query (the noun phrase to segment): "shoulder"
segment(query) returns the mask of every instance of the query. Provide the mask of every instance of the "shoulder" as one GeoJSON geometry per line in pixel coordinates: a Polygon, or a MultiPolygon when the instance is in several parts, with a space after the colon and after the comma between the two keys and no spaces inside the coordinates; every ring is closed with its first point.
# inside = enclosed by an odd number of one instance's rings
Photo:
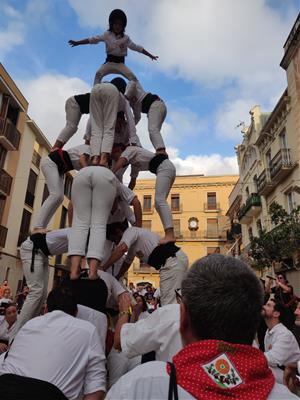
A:
{"type": "Polygon", "coordinates": [[[275,383],[275,384],[269,396],[268,395],[268,400],[279,400],[286,399],[284,400],[295,399],[299,399],[299,398],[288,390],[285,386],[281,384],[275,383]]]}
{"type": "Polygon", "coordinates": [[[146,395],[150,395],[149,391],[157,390],[157,386],[164,386],[168,388],[169,375],[166,370],[166,362],[152,361],[141,365],[126,374],[113,385],[107,395],[107,399],[139,399],[144,398],[142,399],[151,398],[146,395]],[[155,386],[153,384],[155,380],[155,386]]]}

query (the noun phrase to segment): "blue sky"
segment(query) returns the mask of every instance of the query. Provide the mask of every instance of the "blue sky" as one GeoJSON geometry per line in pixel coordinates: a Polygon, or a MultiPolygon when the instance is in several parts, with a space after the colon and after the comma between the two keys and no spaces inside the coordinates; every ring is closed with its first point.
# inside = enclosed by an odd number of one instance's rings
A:
{"type": "MultiPolygon", "coordinates": [[[[96,71],[105,58],[104,44],[82,46],[71,49],[67,44],[68,39],[81,39],[103,32],[107,27],[108,15],[113,8],[122,8],[128,16],[127,34],[137,43],[160,58],[154,63],[147,57],[129,50],[126,64],[135,72],[145,89],[158,94],[165,100],[168,108],[168,115],[163,132],[170,154],[176,165],[178,173],[220,174],[237,172],[234,146],[242,140],[240,130],[234,127],[241,121],[249,122],[249,109],[256,104],[260,104],[264,111],[271,111],[286,86],[286,74],[279,66],[283,53],[282,47],[299,11],[299,0],[183,0],[122,0],[0,0],[0,60],[23,92],[30,103],[29,114],[37,123],[52,143],[64,125],[64,102],[71,94],[89,92],[96,71]]],[[[136,126],[144,147],[150,148],[145,118],[136,126]]],[[[80,129],[70,144],[80,144],[86,121],[83,117],[80,129]]]]}

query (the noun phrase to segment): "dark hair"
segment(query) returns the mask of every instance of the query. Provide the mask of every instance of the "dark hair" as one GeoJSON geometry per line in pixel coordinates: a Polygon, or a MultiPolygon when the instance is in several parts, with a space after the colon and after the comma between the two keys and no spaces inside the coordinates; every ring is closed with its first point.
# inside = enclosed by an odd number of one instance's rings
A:
{"type": "Polygon", "coordinates": [[[70,289],[67,287],[60,286],[53,289],[49,294],[47,298],[47,306],[49,313],[56,310],[60,310],[70,315],[75,316],[77,312],[77,303],[75,297],[70,289]]]}
{"type": "Polygon", "coordinates": [[[285,274],[283,273],[278,273],[280,272],[276,273],[277,278],[278,276],[282,276],[287,284],[288,282],[288,281],[285,274]]]}
{"type": "Polygon", "coordinates": [[[107,224],[106,231],[106,238],[109,240],[111,240],[112,236],[116,233],[116,230],[120,230],[124,233],[129,226],[126,218],[123,222],[117,222],[109,224],[107,224]]]}
{"type": "Polygon", "coordinates": [[[127,22],[127,18],[125,12],[120,9],[115,9],[110,13],[109,18],[109,27],[108,31],[112,32],[113,30],[113,25],[116,20],[120,20],[123,26],[123,29],[121,33],[120,34],[123,38],[127,22]]]}
{"type": "Polygon", "coordinates": [[[251,344],[254,338],[259,323],[261,318],[261,313],[263,302],[263,291],[260,283],[258,279],[249,267],[241,261],[235,258],[218,254],[211,254],[195,262],[187,273],[182,283],[182,301],[186,306],[190,316],[193,333],[199,340],[210,339],[222,340],[232,343],[251,344]]]}
{"type": "Polygon", "coordinates": [[[124,94],[126,89],[126,85],[127,85],[125,80],[124,79],[120,77],[117,77],[113,79],[109,82],[112,84],[123,94],[124,94]]]}
{"type": "Polygon", "coordinates": [[[6,310],[11,307],[13,307],[17,308],[17,305],[14,303],[6,303],[8,304],[4,304],[3,309],[4,307],[4,315],[6,315],[6,310]]]}
{"type": "Polygon", "coordinates": [[[136,297],[135,295],[135,299],[137,299],[137,297],[140,297],[142,300],[143,306],[142,311],[144,312],[148,310],[147,302],[146,301],[144,297],[145,296],[143,296],[139,294],[138,293],[136,297]]]}
{"type": "Polygon", "coordinates": [[[286,308],[285,308],[283,304],[277,301],[273,298],[274,299],[270,299],[274,304],[274,311],[276,311],[280,313],[279,317],[279,321],[285,325],[285,326],[289,325],[288,317],[286,308]]]}

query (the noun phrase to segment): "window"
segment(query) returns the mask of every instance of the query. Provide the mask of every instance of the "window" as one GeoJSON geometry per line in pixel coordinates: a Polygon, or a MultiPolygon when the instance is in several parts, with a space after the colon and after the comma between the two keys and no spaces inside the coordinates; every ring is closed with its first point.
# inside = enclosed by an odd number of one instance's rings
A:
{"type": "Polygon", "coordinates": [[[32,161],[32,162],[38,169],[40,166],[41,157],[40,154],[35,150],[33,150],[32,161]]]}
{"type": "Polygon", "coordinates": [[[64,195],[69,199],[71,199],[71,192],[73,179],[72,176],[67,174],[68,175],[65,175],[64,191],[64,195]]]}
{"type": "Polygon", "coordinates": [[[143,211],[151,211],[152,207],[152,196],[150,195],[144,195],[143,198],[143,211]]]}
{"type": "Polygon", "coordinates": [[[207,219],[207,237],[210,238],[217,238],[218,236],[218,219],[216,218],[211,218],[207,219]]]}
{"type": "Polygon", "coordinates": [[[174,211],[180,211],[180,195],[178,194],[172,194],[171,197],[171,210],[174,211]]]}
{"type": "Polygon", "coordinates": [[[0,143],[0,168],[3,168],[5,163],[7,152],[7,151],[0,143]]]}
{"type": "Polygon", "coordinates": [[[174,231],[175,237],[179,238],[182,237],[181,231],[180,228],[180,219],[174,219],[173,222],[174,227],[174,231]]]}
{"type": "Polygon", "coordinates": [[[248,199],[250,195],[249,188],[250,187],[246,187],[245,191],[246,195],[246,199],[248,199]]]}
{"type": "Polygon", "coordinates": [[[215,210],[217,208],[216,197],[216,193],[214,192],[208,192],[207,195],[207,209],[210,210],[215,210]]]}
{"type": "Polygon", "coordinates": [[[25,241],[29,233],[29,232],[31,217],[32,213],[25,209],[24,208],[21,223],[20,231],[19,233],[18,246],[20,246],[23,241],[25,241]]]}
{"type": "Polygon", "coordinates": [[[259,238],[262,234],[263,229],[262,228],[262,224],[260,219],[258,219],[256,223],[256,225],[259,238]]]}
{"type": "Polygon", "coordinates": [[[288,213],[291,213],[295,206],[294,197],[293,192],[290,192],[286,194],[287,203],[287,207],[288,213]]]}
{"type": "Polygon", "coordinates": [[[281,149],[286,149],[288,148],[287,143],[285,128],[280,134],[280,143],[281,149]]]}
{"type": "Polygon", "coordinates": [[[2,99],[0,110],[0,118],[6,118],[7,112],[9,101],[9,97],[8,95],[4,95],[3,94],[2,99]]]}
{"type": "Polygon", "coordinates": [[[12,123],[16,126],[18,121],[19,111],[20,110],[16,107],[14,107],[10,104],[9,104],[7,112],[7,118],[9,118],[12,123]]]}
{"type": "Polygon", "coordinates": [[[266,162],[267,168],[270,168],[271,166],[271,158],[272,160],[271,155],[271,150],[268,150],[266,154],[266,162]]]}
{"type": "Polygon", "coordinates": [[[6,201],[6,197],[4,196],[0,196],[0,223],[2,223],[2,219],[4,211],[6,201]]]}
{"type": "Polygon", "coordinates": [[[248,228],[248,234],[250,242],[253,238],[253,232],[251,227],[248,228]]]}
{"type": "Polygon", "coordinates": [[[37,179],[37,175],[34,171],[30,169],[30,172],[28,182],[26,195],[25,200],[25,202],[28,206],[33,207],[35,195],[35,191],[37,179]]]}
{"type": "Polygon", "coordinates": [[[49,191],[47,185],[48,184],[44,184],[44,188],[43,192],[42,203],[43,204],[45,200],[46,200],[49,195],[49,191]]]}
{"type": "Polygon", "coordinates": [[[219,255],[220,251],[220,247],[207,247],[207,255],[214,254],[218,253],[219,255]]]}
{"type": "Polygon", "coordinates": [[[142,228],[152,231],[151,230],[152,221],[150,220],[142,220],[142,228]]]}

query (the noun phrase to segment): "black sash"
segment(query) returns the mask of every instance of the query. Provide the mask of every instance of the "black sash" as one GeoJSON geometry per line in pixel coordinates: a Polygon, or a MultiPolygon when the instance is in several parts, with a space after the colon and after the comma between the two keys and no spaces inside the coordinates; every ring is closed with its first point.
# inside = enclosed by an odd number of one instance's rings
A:
{"type": "Polygon", "coordinates": [[[169,365],[171,370],[170,372],[169,387],[168,396],[168,400],[177,400],[179,399],[178,394],[177,381],[176,374],[176,370],[174,364],[170,362],[168,362],[168,366],[169,365]],[[173,396],[174,394],[174,398],[173,396]]]}
{"type": "Polygon", "coordinates": [[[168,156],[165,154],[157,154],[150,160],[148,168],[149,168],[149,171],[155,174],[157,173],[157,170],[159,166],[164,160],[168,159],[168,156]]]}
{"type": "Polygon", "coordinates": [[[74,168],[69,155],[67,151],[60,149],[54,151],[49,153],[48,157],[56,164],[59,172],[59,174],[64,174],[69,171],[74,169],[74,168]]]}
{"type": "Polygon", "coordinates": [[[90,110],[89,108],[90,100],[90,93],[86,93],[86,94],[75,95],[74,97],[79,106],[81,114],[89,114],[90,110]]]}
{"type": "Polygon", "coordinates": [[[119,63],[123,63],[124,65],[125,61],[125,57],[123,56],[118,56],[107,54],[107,56],[105,62],[105,63],[110,62],[119,63]]]}
{"type": "Polygon", "coordinates": [[[37,379],[26,377],[21,376],[13,374],[5,374],[0,377],[0,386],[1,400],[68,400],[61,390],[51,383],[37,379]]]}
{"type": "Polygon", "coordinates": [[[180,247],[176,246],[173,242],[169,242],[169,243],[159,245],[156,247],[154,249],[151,253],[148,259],[147,264],[148,264],[158,270],[165,264],[166,260],[170,257],[175,257],[175,255],[180,249],[180,247]]]}
{"type": "Polygon", "coordinates": [[[141,109],[142,113],[146,113],[146,115],[149,111],[150,107],[155,100],[161,99],[156,94],[148,93],[144,98],[142,101],[142,105],[141,109]]]}
{"type": "Polygon", "coordinates": [[[31,234],[30,239],[33,243],[32,255],[31,266],[31,272],[35,271],[34,270],[34,266],[35,256],[39,250],[41,250],[43,254],[47,257],[51,255],[47,245],[46,238],[46,234],[44,233],[36,233],[32,235],[31,234]]]}

